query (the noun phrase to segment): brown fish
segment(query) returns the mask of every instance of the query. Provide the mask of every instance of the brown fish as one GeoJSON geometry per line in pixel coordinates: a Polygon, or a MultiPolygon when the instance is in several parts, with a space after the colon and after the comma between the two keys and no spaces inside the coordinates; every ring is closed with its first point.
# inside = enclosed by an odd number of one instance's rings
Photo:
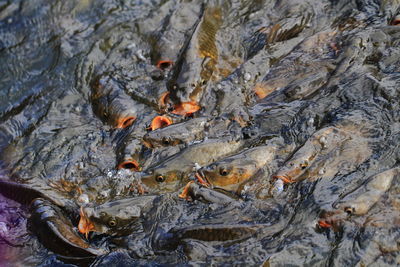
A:
{"type": "Polygon", "coordinates": [[[151,189],[166,191],[176,190],[178,188],[184,185],[188,180],[189,174],[193,172],[196,166],[205,166],[223,157],[234,153],[244,145],[244,142],[240,140],[220,139],[210,139],[199,143],[195,144],[188,147],[179,153],[169,158],[161,163],[146,170],[141,179],[142,183],[151,189]]]}
{"type": "Polygon", "coordinates": [[[183,113],[189,109],[188,105],[190,105],[190,110],[192,113],[200,109],[198,104],[203,94],[204,89],[211,77],[216,67],[218,59],[218,51],[216,43],[216,34],[220,27],[222,20],[222,15],[220,7],[208,7],[205,11],[185,50],[179,63],[179,68],[176,68],[175,73],[170,91],[172,100],[176,103],[175,114],[183,113]]]}
{"type": "Polygon", "coordinates": [[[366,183],[344,198],[335,206],[335,210],[331,211],[326,211],[322,213],[318,222],[319,226],[323,228],[328,228],[332,227],[335,231],[339,229],[343,221],[350,215],[365,215],[379,200],[390,188],[394,178],[399,176],[400,172],[400,168],[396,167],[374,175],[368,178],[366,183]]]}
{"type": "Polygon", "coordinates": [[[198,171],[200,175],[206,182],[209,186],[221,188],[232,191],[237,191],[243,183],[247,181],[252,177],[264,166],[273,160],[278,147],[274,145],[269,145],[267,146],[260,146],[249,149],[239,154],[228,157],[202,168],[198,171]]]}
{"type": "Polygon", "coordinates": [[[372,152],[368,144],[368,140],[361,135],[361,133],[348,129],[331,126],[318,131],[311,136],[302,147],[300,147],[276,174],[274,177],[282,180],[286,183],[298,182],[304,179],[309,179],[314,180],[318,178],[324,178],[331,179],[339,172],[344,173],[353,170],[370,156],[372,152]]]}
{"type": "Polygon", "coordinates": [[[133,100],[130,96],[126,94],[123,88],[116,80],[111,77],[106,75],[107,76],[101,76],[96,78],[95,82],[92,83],[92,92],[91,97],[94,113],[107,124],[109,124],[115,128],[125,128],[133,124],[137,117],[140,110],[143,110],[143,105],[133,100]]]}

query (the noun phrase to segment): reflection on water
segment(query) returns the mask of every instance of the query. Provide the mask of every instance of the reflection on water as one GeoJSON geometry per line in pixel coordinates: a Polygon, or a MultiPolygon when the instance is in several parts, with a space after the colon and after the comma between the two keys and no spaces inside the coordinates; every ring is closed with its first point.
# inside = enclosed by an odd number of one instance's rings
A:
{"type": "MultiPolygon", "coordinates": [[[[73,1],[0,1],[0,136],[2,179],[34,189],[34,193],[18,188],[0,190],[5,195],[27,200],[38,192],[61,207],[67,220],[75,226],[70,230],[77,234],[80,205],[95,205],[137,196],[145,191],[158,196],[136,224],[132,234],[114,235],[89,234],[90,246],[110,252],[96,258],[94,264],[190,264],[303,265],[391,265],[400,264],[399,243],[399,177],[397,173],[387,190],[375,198],[371,210],[365,214],[324,217],[337,213],[337,203],[361,189],[376,174],[397,167],[400,161],[400,52],[399,1],[284,1],[272,0],[250,1],[155,1],[101,1],[79,0],[73,1]],[[197,178],[211,173],[223,188],[214,189],[192,185],[187,199],[202,197],[191,202],[177,197],[198,169],[197,178]],[[177,127],[147,135],[152,119],[161,114],[177,127]],[[278,147],[269,158],[246,158],[246,149],[264,145],[278,147]],[[284,188],[272,188],[277,178],[285,183],[284,188]],[[126,168],[142,172],[116,168],[123,160],[129,163],[126,168]],[[250,172],[252,178],[240,179],[235,176],[250,172]],[[198,129],[191,118],[199,118],[198,129]],[[325,224],[317,226],[321,216],[325,224]]],[[[38,240],[38,230],[31,227],[29,205],[20,204],[0,195],[0,265],[48,266],[68,262],[85,265],[89,262],[58,257],[38,240]]],[[[117,201],[110,213],[126,209],[122,201],[117,201]]]]}

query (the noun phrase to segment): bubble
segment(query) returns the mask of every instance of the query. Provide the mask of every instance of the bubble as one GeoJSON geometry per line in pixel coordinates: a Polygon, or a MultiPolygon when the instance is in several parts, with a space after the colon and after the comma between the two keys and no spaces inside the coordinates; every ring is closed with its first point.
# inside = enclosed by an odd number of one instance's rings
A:
{"type": "Polygon", "coordinates": [[[140,48],[136,53],[136,55],[138,58],[139,59],[143,61],[146,61],[146,59],[143,54],[143,52],[140,48]]]}
{"type": "Polygon", "coordinates": [[[274,198],[275,197],[282,193],[284,189],[284,184],[282,180],[281,179],[277,179],[274,183],[271,189],[271,194],[274,198]]]}
{"type": "Polygon", "coordinates": [[[247,72],[244,74],[244,79],[245,81],[249,81],[251,78],[251,74],[247,72]]]}
{"type": "Polygon", "coordinates": [[[326,146],[327,142],[327,141],[326,137],[322,136],[319,140],[320,144],[324,147],[326,146]]]}
{"type": "Polygon", "coordinates": [[[85,204],[89,203],[89,196],[86,194],[82,194],[78,197],[77,201],[80,203],[85,204]]]}
{"type": "Polygon", "coordinates": [[[7,231],[9,231],[7,226],[5,222],[0,222],[0,236],[3,236],[9,232],[7,231]]]}

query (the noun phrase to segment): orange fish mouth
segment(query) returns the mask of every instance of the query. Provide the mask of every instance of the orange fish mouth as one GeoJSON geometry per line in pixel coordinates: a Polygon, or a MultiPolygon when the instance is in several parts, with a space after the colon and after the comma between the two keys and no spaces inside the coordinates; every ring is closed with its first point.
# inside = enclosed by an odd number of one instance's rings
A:
{"type": "Polygon", "coordinates": [[[165,70],[171,67],[174,63],[172,60],[159,60],[156,65],[156,67],[162,70],[165,70]]]}
{"type": "Polygon", "coordinates": [[[323,220],[319,220],[318,223],[318,225],[322,228],[331,228],[332,226],[332,225],[323,220]]]}
{"type": "Polygon", "coordinates": [[[178,197],[189,201],[190,197],[189,195],[190,193],[190,187],[192,183],[194,183],[193,181],[189,181],[185,187],[184,188],[182,192],[182,193],[179,194],[178,197]]]}
{"type": "Polygon", "coordinates": [[[199,183],[204,186],[208,188],[212,186],[211,185],[206,178],[202,172],[196,172],[195,175],[196,178],[199,183]]]}
{"type": "Polygon", "coordinates": [[[282,180],[284,183],[288,184],[286,183],[293,183],[293,182],[288,176],[282,175],[276,175],[271,178],[278,179],[282,180]]]}
{"type": "Polygon", "coordinates": [[[127,169],[135,171],[139,171],[141,170],[140,165],[137,161],[133,159],[129,159],[124,161],[119,164],[118,163],[117,169],[127,169]]]}
{"type": "Polygon", "coordinates": [[[190,115],[198,111],[201,107],[194,101],[189,101],[191,102],[185,102],[175,105],[174,109],[171,113],[184,116],[190,115]]]}
{"type": "Polygon", "coordinates": [[[83,207],[81,207],[80,210],[80,220],[78,226],[78,228],[79,232],[85,235],[86,239],[88,239],[88,236],[89,232],[94,231],[95,231],[95,226],[86,216],[86,215],[83,210],[83,207]]]}
{"type": "Polygon", "coordinates": [[[148,128],[152,131],[157,129],[166,127],[167,126],[172,124],[173,123],[171,119],[169,117],[165,116],[157,116],[152,120],[151,124],[152,125],[148,128]]]}
{"type": "Polygon", "coordinates": [[[116,128],[126,128],[132,125],[136,119],[136,117],[134,116],[130,116],[126,117],[118,118],[116,122],[116,128]]]}
{"type": "Polygon", "coordinates": [[[169,101],[169,96],[170,92],[169,91],[165,91],[167,92],[162,93],[158,101],[158,104],[160,108],[165,108],[167,105],[169,101]]]}

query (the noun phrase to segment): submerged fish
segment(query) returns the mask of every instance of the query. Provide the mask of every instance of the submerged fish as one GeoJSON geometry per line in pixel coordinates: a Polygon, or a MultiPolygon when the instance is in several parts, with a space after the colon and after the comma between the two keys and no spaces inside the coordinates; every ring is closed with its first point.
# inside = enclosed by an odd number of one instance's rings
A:
{"type": "Polygon", "coordinates": [[[158,33],[154,34],[154,47],[152,55],[152,61],[159,69],[166,70],[171,68],[175,64],[180,52],[186,41],[194,31],[201,17],[203,10],[203,3],[196,4],[192,2],[186,2],[182,1],[171,7],[172,11],[162,22],[162,30],[158,33]]]}
{"type": "Polygon", "coordinates": [[[88,243],[74,230],[75,228],[70,221],[59,208],[49,201],[42,199],[36,199],[31,206],[31,215],[30,219],[31,225],[31,230],[35,232],[38,236],[40,241],[48,248],[52,251],[60,255],[76,258],[87,257],[93,257],[104,254],[108,251],[93,247],[88,243]]]}
{"type": "Polygon", "coordinates": [[[399,176],[400,172],[400,168],[396,167],[374,175],[368,178],[366,183],[347,196],[340,200],[338,204],[334,205],[335,210],[329,211],[324,211],[321,215],[318,223],[320,227],[326,228],[333,227],[333,229],[338,230],[345,219],[350,215],[365,215],[391,187],[393,179],[399,176]]]}
{"type": "Polygon", "coordinates": [[[218,59],[218,51],[216,43],[216,34],[220,27],[222,20],[222,15],[220,7],[208,7],[205,11],[185,50],[175,69],[175,73],[170,87],[171,99],[177,104],[176,110],[181,106],[178,105],[191,103],[193,105],[198,104],[203,94],[204,89],[211,77],[216,67],[218,59]]]}
{"type": "Polygon", "coordinates": [[[127,235],[136,230],[140,229],[141,216],[152,207],[152,204],[156,196],[147,196],[143,196],[112,201],[100,205],[94,206],[88,205],[80,209],[80,220],[78,228],[81,233],[87,235],[91,231],[117,236],[127,235]]]}
{"type": "Polygon", "coordinates": [[[91,97],[94,113],[105,122],[116,128],[125,128],[133,124],[138,115],[139,111],[143,110],[144,105],[135,101],[128,95],[125,92],[122,85],[120,84],[110,76],[101,76],[96,78],[95,82],[92,83],[92,92],[91,97]]]}
{"type": "Polygon", "coordinates": [[[332,178],[339,172],[344,173],[353,170],[370,156],[372,152],[368,144],[368,140],[359,133],[341,128],[331,126],[318,131],[311,136],[302,147],[300,147],[284,165],[273,177],[283,180],[286,183],[298,182],[304,179],[316,180],[318,178],[332,178]]]}
{"type": "Polygon", "coordinates": [[[240,131],[236,123],[229,119],[221,117],[214,118],[212,119],[208,117],[198,117],[171,125],[164,128],[149,132],[143,137],[143,139],[147,146],[153,148],[169,146],[174,146],[180,144],[187,144],[194,141],[202,140],[207,137],[212,138],[238,134],[240,131]]]}

